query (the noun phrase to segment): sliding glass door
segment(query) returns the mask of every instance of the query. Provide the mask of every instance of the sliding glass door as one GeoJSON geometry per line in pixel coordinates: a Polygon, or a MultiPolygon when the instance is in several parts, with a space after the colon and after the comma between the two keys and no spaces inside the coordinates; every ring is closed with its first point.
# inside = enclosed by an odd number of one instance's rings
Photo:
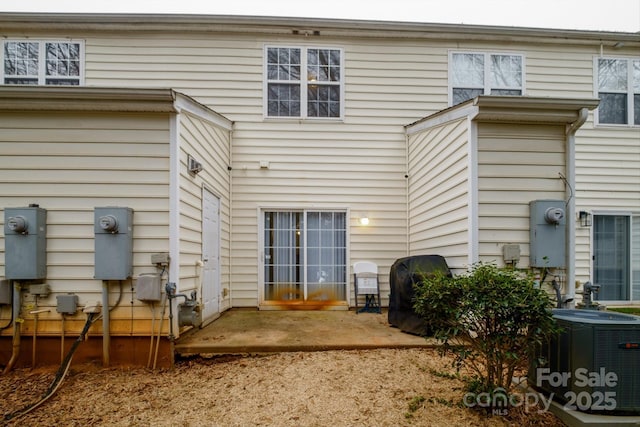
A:
{"type": "Polygon", "coordinates": [[[640,216],[622,215],[594,215],[593,226],[593,275],[594,283],[600,285],[600,291],[595,296],[596,300],[607,301],[619,301],[640,300],[640,216]]]}
{"type": "Polygon", "coordinates": [[[346,302],[347,267],[346,262],[346,213],[330,211],[264,211],[264,300],[270,302],[337,302],[346,302]]]}

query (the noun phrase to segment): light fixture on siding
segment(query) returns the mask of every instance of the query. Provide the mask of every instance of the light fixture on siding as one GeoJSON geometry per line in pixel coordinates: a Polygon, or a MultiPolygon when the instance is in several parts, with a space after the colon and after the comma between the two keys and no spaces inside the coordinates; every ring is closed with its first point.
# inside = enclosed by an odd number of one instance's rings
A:
{"type": "Polygon", "coordinates": [[[583,227],[588,227],[592,225],[592,214],[586,211],[579,211],[579,217],[580,225],[583,227]]]}
{"type": "Polygon", "coordinates": [[[202,164],[190,155],[188,155],[187,163],[188,165],[188,170],[190,174],[194,176],[196,175],[203,170],[202,164]]]}
{"type": "Polygon", "coordinates": [[[369,225],[369,218],[366,216],[364,216],[359,218],[359,223],[360,225],[365,226],[369,225]]]}

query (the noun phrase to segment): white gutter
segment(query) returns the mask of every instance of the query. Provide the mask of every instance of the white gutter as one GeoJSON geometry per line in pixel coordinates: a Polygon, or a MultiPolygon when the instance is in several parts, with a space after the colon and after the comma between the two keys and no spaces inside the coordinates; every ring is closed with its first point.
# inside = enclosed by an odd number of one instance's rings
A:
{"type": "Polygon", "coordinates": [[[36,31],[160,31],[222,33],[244,33],[299,36],[306,40],[320,36],[416,39],[461,40],[515,42],[531,42],[540,43],[600,45],[611,47],[622,41],[629,49],[640,45],[640,38],[637,33],[581,30],[458,24],[343,19],[288,17],[176,14],[29,13],[0,12],[0,26],[5,32],[12,31],[23,32],[26,27],[36,31]]]}
{"type": "MultiPolygon", "coordinates": [[[[566,211],[567,224],[566,231],[566,264],[567,286],[565,298],[572,301],[569,305],[572,306],[575,304],[576,286],[575,281],[575,274],[576,250],[575,251],[576,232],[575,197],[570,197],[567,202],[566,211]]],[[[575,176],[576,167],[575,156],[575,135],[577,131],[587,120],[589,109],[583,106],[578,113],[578,117],[576,121],[567,126],[566,134],[566,163],[567,183],[573,193],[571,196],[575,196],[576,181],[575,176]]]]}
{"type": "Polygon", "coordinates": [[[410,214],[410,186],[409,184],[411,177],[409,173],[409,149],[410,139],[409,134],[405,131],[405,195],[405,203],[406,225],[406,251],[405,256],[410,256],[410,214]]]}
{"type": "MultiPolygon", "coordinates": [[[[180,146],[179,142],[180,128],[180,113],[171,114],[169,121],[170,131],[169,154],[169,253],[170,257],[169,272],[169,280],[175,283],[179,287],[179,276],[180,256],[179,248],[180,228],[179,224],[180,212],[180,158],[179,154],[180,146]]],[[[177,332],[175,338],[179,336],[178,320],[176,315],[173,319],[173,325],[169,325],[177,332]]],[[[174,305],[173,312],[177,313],[177,298],[168,298],[168,303],[174,305]]],[[[180,289],[176,288],[176,293],[180,293],[180,289]]],[[[173,347],[170,352],[173,354],[173,347]]]]}
{"type": "Polygon", "coordinates": [[[468,243],[469,247],[468,260],[469,267],[479,261],[479,210],[478,157],[478,122],[475,120],[476,114],[470,114],[467,119],[468,129],[468,169],[469,173],[468,177],[469,181],[468,202],[468,243]]]}

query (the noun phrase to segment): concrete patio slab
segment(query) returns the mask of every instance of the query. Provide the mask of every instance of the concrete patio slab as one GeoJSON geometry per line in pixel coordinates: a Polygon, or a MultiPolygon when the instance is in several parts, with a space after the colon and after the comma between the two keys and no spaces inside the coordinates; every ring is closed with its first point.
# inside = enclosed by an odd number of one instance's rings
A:
{"type": "Polygon", "coordinates": [[[180,337],[174,347],[176,355],[185,356],[199,354],[231,354],[264,353],[298,351],[347,350],[360,349],[433,347],[438,344],[434,340],[406,333],[389,325],[386,310],[382,314],[372,313],[356,313],[352,310],[336,311],[325,310],[315,311],[261,311],[254,309],[232,309],[225,312],[215,321],[203,328],[180,337]]]}

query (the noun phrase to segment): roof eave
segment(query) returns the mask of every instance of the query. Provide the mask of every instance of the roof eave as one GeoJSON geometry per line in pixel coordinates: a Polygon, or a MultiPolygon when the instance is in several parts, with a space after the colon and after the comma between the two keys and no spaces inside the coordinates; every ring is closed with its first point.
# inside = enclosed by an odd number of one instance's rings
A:
{"type": "Polygon", "coordinates": [[[175,93],[170,89],[103,88],[93,87],[59,86],[0,86],[0,111],[95,111],[140,112],[167,113],[176,112],[174,107],[175,93]]]}
{"type": "Polygon", "coordinates": [[[104,31],[176,31],[256,33],[299,35],[303,37],[329,36],[344,37],[377,37],[398,38],[461,39],[515,41],[530,41],[535,38],[536,43],[604,43],[614,45],[619,42],[629,46],[640,45],[640,33],[632,33],[495,26],[364,20],[252,16],[208,15],[144,14],[85,14],[63,13],[0,13],[0,27],[7,31],[39,30],[43,31],[60,30],[104,31]]]}

